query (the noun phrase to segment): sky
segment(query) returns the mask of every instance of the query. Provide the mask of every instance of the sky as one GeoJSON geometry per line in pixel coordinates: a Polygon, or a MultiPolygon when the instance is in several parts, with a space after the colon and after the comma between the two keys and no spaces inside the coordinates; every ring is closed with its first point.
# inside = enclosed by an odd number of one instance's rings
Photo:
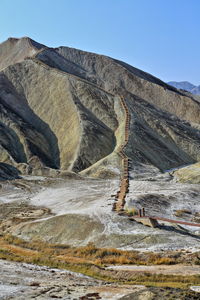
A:
{"type": "Polygon", "coordinates": [[[166,82],[171,81],[189,81],[196,85],[200,85],[200,61],[199,57],[200,51],[200,0],[0,0],[0,42],[5,41],[9,37],[19,37],[28,36],[37,41],[50,47],[67,46],[72,47],[113,57],[122,60],[159,78],[166,82]]]}

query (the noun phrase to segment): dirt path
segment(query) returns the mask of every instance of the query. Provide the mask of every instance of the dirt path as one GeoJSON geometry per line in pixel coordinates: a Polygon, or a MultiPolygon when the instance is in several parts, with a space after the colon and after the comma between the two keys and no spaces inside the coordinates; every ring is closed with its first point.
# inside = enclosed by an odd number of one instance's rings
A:
{"type": "Polygon", "coordinates": [[[195,265],[191,266],[179,264],[175,265],[153,265],[149,266],[135,265],[123,265],[117,266],[107,267],[107,269],[115,270],[130,271],[135,273],[136,272],[143,272],[141,273],[147,272],[153,274],[173,275],[196,275],[200,274],[200,266],[195,265]]]}

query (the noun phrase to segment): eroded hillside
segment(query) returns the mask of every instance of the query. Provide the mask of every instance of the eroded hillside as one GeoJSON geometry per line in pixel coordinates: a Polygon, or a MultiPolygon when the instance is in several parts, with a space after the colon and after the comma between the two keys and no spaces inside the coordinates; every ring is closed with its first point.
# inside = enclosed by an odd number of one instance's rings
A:
{"type": "Polygon", "coordinates": [[[85,245],[90,241],[101,247],[105,246],[147,249],[177,249],[184,247],[199,247],[198,231],[165,225],[160,228],[149,228],[129,220],[129,210],[145,207],[147,215],[166,216],[178,220],[183,219],[190,222],[199,222],[199,187],[193,183],[199,182],[200,138],[200,103],[190,94],[173,88],[156,78],[127,64],[105,56],[65,47],[61,47],[53,49],[37,43],[28,38],[10,39],[0,45],[0,180],[18,178],[22,179],[2,183],[0,199],[2,219],[0,225],[0,231],[20,236],[25,239],[40,238],[50,242],[70,244],[74,246],[85,245]],[[188,166],[179,170],[173,169],[188,166]]]}
{"type": "Polygon", "coordinates": [[[79,172],[93,176],[111,176],[118,175],[121,164],[118,149],[123,139],[125,116],[120,100],[120,95],[124,98],[130,113],[130,128],[129,139],[126,149],[126,154],[132,161],[132,169],[138,164],[152,165],[163,171],[175,167],[193,163],[200,159],[200,104],[190,95],[175,89],[156,78],[123,62],[105,56],[66,47],[49,48],[28,38],[17,39],[11,38],[0,45],[0,161],[13,166],[25,174],[34,174],[59,175],[63,170],[79,172]]]}

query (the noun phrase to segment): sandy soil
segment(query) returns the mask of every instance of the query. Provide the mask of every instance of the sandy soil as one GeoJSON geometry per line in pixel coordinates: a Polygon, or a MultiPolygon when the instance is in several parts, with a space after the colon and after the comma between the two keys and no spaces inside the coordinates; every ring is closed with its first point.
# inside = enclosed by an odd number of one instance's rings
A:
{"type": "Polygon", "coordinates": [[[116,270],[130,271],[135,273],[136,272],[146,272],[155,274],[174,275],[196,275],[200,274],[200,266],[195,266],[197,265],[191,266],[179,264],[177,265],[154,265],[150,266],[134,265],[123,265],[107,267],[107,269],[116,270]]]}

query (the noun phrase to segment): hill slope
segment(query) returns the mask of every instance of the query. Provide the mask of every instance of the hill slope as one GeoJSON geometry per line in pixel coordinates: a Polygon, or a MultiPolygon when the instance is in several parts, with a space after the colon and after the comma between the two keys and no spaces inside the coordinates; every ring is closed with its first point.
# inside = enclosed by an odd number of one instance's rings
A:
{"type": "Polygon", "coordinates": [[[0,45],[0,161],[16,167],[25,174],[57,174],[63,170],[81,171],[85,174],[95,175],[100,168],[106,174],[111,170],[117,175],[120,168],[120,158],[117,150],[122,142],[125,118],[123,109],[119,96],[123,96],[128,106],[131,118],[131,128],[126,153],[132,160],[132,164],[150,164],[164,170],[195,162],[200,159],[200,104],[194,98],[183,91],[179,91],[156,78],[123,62],[105,56],[66,47],[49,48],[28,38],[10,39],[0,45]]]}

